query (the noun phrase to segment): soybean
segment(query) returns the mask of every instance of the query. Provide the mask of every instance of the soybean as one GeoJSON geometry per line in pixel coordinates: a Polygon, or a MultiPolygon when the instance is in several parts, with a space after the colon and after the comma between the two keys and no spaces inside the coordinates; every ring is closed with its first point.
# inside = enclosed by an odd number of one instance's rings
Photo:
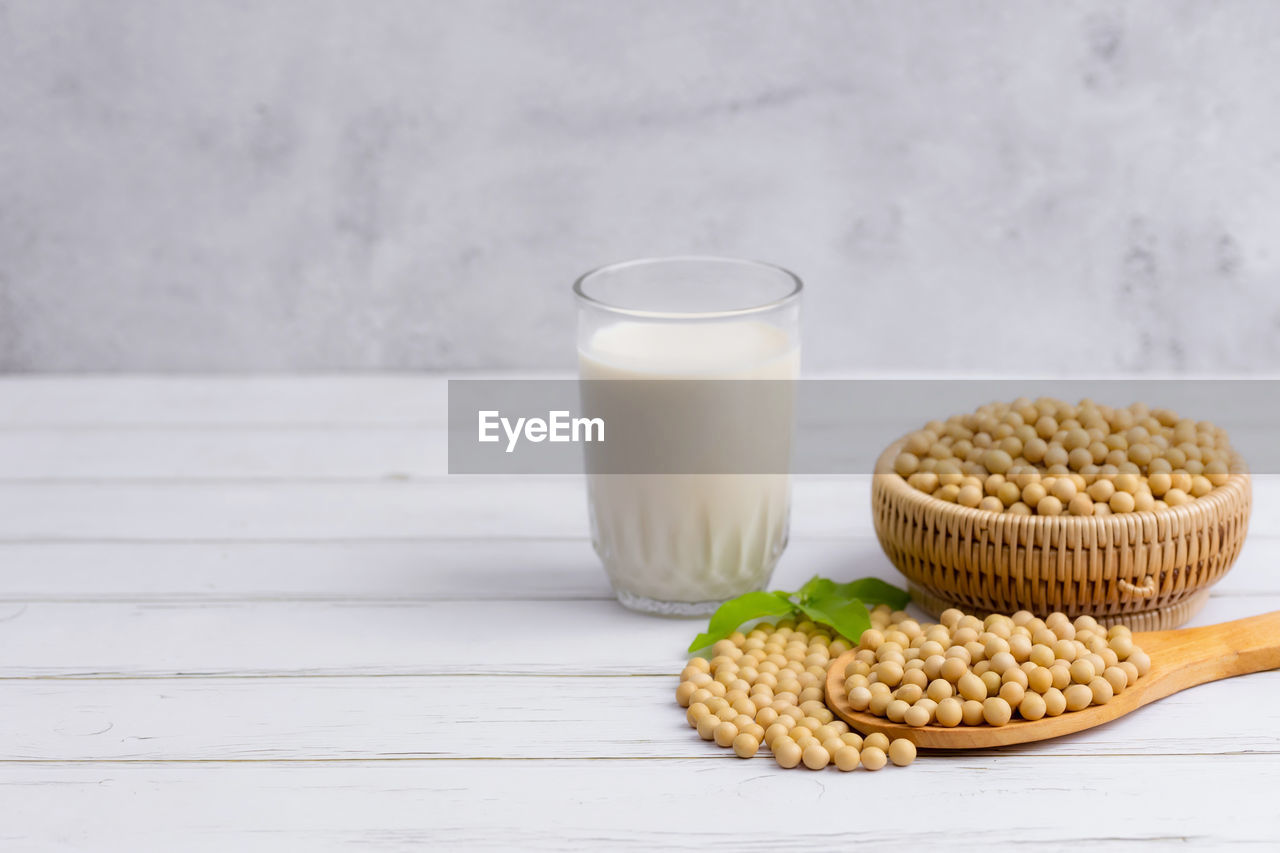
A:
{"type": "Polygon", "coordinates": [[[934,422],[907,436],[893,463],[893,472],[914,488],[943,500],[984,512],[1088,517],[1133,512],[1162,512],[1204,497],[1224,486],[1241,466],[1225,432],[1209,422],[1194,423],[1165,410],[1159,419],[1141,402],[1125,408],[1101,407],[1085,399],[1074,405],[1046,398],[1035,401],[992,402],[973,412],[934,422]]]}

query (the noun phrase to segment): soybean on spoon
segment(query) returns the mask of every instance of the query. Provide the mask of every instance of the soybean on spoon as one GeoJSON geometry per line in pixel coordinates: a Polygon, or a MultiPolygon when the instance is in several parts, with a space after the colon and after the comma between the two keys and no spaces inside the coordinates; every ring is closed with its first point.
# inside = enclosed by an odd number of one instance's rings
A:
{"type": "Polygon", "coordinates": [[[1151,657],[1151,670],[1107,703],[1034,721],[1016,719],[999,728],[988,725],[945,727],[934,724],[917,728],[851,708],[844,686],[844,669],[855,657],[857,649],[842,654],[831,663],[826,679],[826,703],[834,713],[862,734],[881,732],[892,738],[906,737],[922,748],[951,749],[988,748],[1055,738],[1104,724],[1149,703],[1194,686],[1230,677],[1280,668],[1280,611],[1199,628],[1134,633],[1133,640],[1151,657]]]}

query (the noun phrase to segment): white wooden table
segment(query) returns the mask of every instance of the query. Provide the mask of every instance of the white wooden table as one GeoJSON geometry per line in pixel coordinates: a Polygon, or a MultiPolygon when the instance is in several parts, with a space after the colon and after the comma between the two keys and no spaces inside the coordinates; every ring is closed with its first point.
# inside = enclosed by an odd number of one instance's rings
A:
{"type": "MultiPolygon", "coordinates": [[[[460,847],[607,849],[621,847],[780,849],[795,846],[1027,843],[1040,850],[1150,843],[1280,845],[1280,671],[1190,690],[1093,733],[996,753],[924,755],[914,766],[877,773],[782,771],[764,756],[745,762],[696,738],[672,698],[675,676],[697,623],[646,618],[617,607],[587,542],[583,488],[576,478],[449,478],[445,473],[445,383],[439,378],[176,379],[11,377],[0,386],[0,849],[194,850],[460,847]]],[[[896,577],[871,536],[865,479],[806,478],[796,483],[793,537],[774,584],[790,588],[811,575],[896,577]]],[[[1280,608],[1280,487],[1259,477],[1251,536],[1240,561],[1197,624],[1280,608]]]]}

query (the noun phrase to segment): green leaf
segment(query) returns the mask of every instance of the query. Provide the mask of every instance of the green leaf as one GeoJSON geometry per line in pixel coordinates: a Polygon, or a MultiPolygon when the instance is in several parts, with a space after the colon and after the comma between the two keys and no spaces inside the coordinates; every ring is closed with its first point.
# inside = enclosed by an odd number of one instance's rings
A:
{"type": "Polygon", "coordinates": [[[876,578],[864,578],[859,580],[832,585],[832,592],[846,599],[859,599],[869,605],[887,604],[894,610],[903,610],[911,600],[908,592],[876,578]]]}
{"type": "Polygon", "coordinates": [[[828,626],[855,643],[870,625],[866,601],[872,605],[886,604],[895,609],[903,609],[910,600],[907,592],[878,579],[868,578],[838,584],[826,578],[814,576],[795,592],[754,592],[726,602],[712,615],[707,632],[699,635],[688,648],[691,653],[727,637],[746,622],[759,618],[785,616],[798,609],[811,620],[828,626]]]}
{"type": "Polygon", "coordinates": [[[836,585],[832,580],[815,575],[800,588],[795,594],[802,600],[808,600],[816,598],[829,596],[836,589],[836,585]]]}
{"type": "Polygon", "coordinates": [[[871,627],[869,614],[865,604],[857,598],[849,599],[836,595],[829,595],[824,597],[812,598],[797,605],[812,621],[827,625],[856,644],[864,631],[871,627]]]}
{"type": "Polygon", "coordinates": [[[774,616],[786,616],[793,612],[794,606],[788,598],[789,593],[756,591],[728,601],[721,605],[710,618],[708,630],[697,636],[688,649],[690,653],[712,645],[716,642],[729,636],[742,624],[753,619],[774,616]]]}

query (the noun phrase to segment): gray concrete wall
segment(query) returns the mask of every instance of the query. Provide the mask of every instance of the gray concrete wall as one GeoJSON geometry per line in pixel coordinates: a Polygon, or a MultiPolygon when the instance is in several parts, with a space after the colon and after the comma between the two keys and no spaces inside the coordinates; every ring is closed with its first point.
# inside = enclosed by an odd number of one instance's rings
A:
{"type": "Polygon", "coordinates": [[[499,2],[215,2],[15,0],[0,3],[0,370],[13,371],[418,369],[572,366],[571,279],[585,268],[636,255],[696,252],[753,256],[790,266],[807,279],[806,367],[820,369],[942,369],[999,372],[1276,371],[1280,358],[1280,4],[1263,2],[713,2],[611,0],[499,2]]]}

